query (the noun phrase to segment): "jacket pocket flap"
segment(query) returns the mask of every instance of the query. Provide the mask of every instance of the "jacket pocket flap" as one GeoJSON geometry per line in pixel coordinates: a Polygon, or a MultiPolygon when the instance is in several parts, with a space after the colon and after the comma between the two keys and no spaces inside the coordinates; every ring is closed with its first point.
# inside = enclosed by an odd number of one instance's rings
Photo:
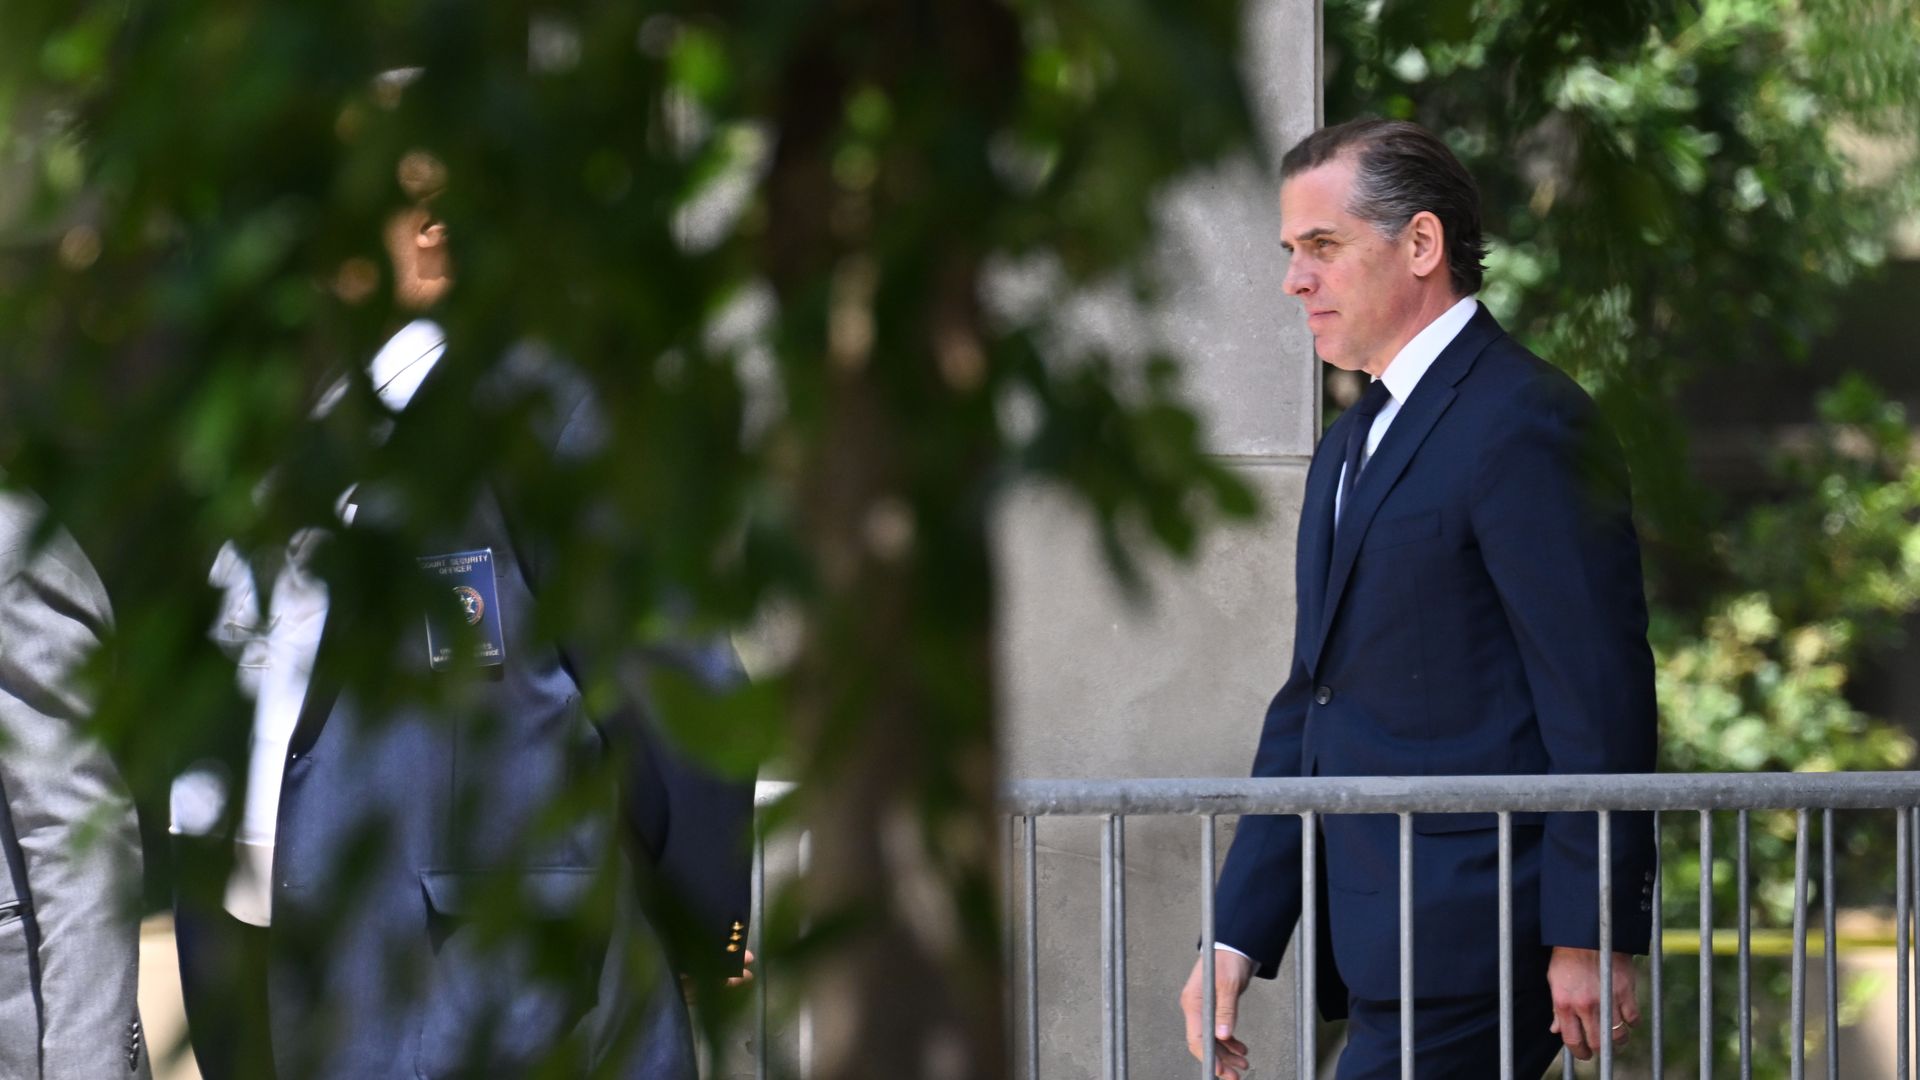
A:
{"type": "Polygon", "coordinates": [[[590,894],[597,871],[587,867],[562,867],[521,870],[427,870],[419,875],[429,905],[436,913],[448,916],[468,916],[483,907],[510,903],[505,891],[517,889],[520,910],[530,915],[559,918],[578,913],[590,894]]]}

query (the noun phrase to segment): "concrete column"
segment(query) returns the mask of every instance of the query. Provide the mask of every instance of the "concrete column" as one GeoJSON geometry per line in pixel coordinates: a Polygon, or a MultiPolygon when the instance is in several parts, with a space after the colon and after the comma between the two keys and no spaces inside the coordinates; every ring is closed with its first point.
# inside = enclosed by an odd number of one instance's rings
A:
{"type": "MultiPolygon", "coordinates": [[[[1195,173],[1169,189],[1159,206],[1167,290],[1149,312],[1110,295],[1077,302],[1068,320],[1123,351],[1169,351],[1185,364],[1187,392],[1208,420],[1209,447],[1260,493],[1267,512],[1255,525],[1214,532],[1190,565],[1154,562],[1146,603],[1131,602],[1112,584],[1086,517],[1055,493],[1034,489],[1013,501],[1000,530],[1003,761],[1013,777],[1245,776],[1266,706],[1284,676],[1291,647],[1295,533],[1306,466],[1319,430],[1318,364],[1295,303],[1283,295],[1276,178],[1246,159],[1195,173]]],[[[1199,926],[1199,827],[1189,820],[1135,819],[1127,831],[1129,1062],[1135,1077],[1195,1076],[1174,999],[1193,962],[1199,926]]],[[[1093,820],[1043,819],[1040,824],[1040,1033],[1043,1075],[1052,1078],[1098,1077],[1101,1065],[1099,833],[1093,820]]],[[[1270,162],[1319,123],[1319,0],[1254,0],[1248,7],[1246,76],[1270,162]]],[[[1294,1050],[1291,968],[1282,979],[1253,989],[1240,1026],[1263,1076],[1292,1076],[1294,1050]]],[[[1232,835],[1232,821],[1221,822],[1218,850],[1223,858],[1232,835]]]]}

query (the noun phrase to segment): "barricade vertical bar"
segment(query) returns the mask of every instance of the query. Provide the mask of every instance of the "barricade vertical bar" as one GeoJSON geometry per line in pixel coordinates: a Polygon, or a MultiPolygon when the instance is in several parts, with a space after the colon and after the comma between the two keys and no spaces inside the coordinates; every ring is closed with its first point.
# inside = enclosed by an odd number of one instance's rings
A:
{"type": "Polygon", "coordinates": [[[1500,1028],[1500,1080],[1514,1080],[1513,1012],[1514,1008],[1513,969],[1512,830],[1511,813],[1503,811],[1497,815],[1498,841],[1499,990],[1500,1028]]]}
{"type": "Polygon", "coordinates": [[[1024,820],[1025,843],[1024,848],[1026,903],[1026,914],[1024,951],[1025,975],[1025,1025],[1027,1080],[1039,1080],[1037,921],[1038,882],[1037,877],[1037,819],[1028,815],[1024,820]]]}
{"type": "Polygon", "coordinates": [[[1909,830],[1909,854],[1913,869],[1909,893],[1909,912],[1913,927],[1910,932],[1909,945],[1913,954],[1914,970],[1914,1012],[1912,1016],[1915,1025],[1920,1026],[1920,805],[1910,809],[1912,819],[1909,830]]]}
{"type": "Polygon", "coordinates": [[[1790,1007],[1790,1080],[1805,1080],[1805,1000],[1807,936],[1806,911],[1808,864],[1808,832],[1810,825],[1810,810],[1801,807],[1797,812],[1795,853],[1794,938],[1791,966],[1790,1007]]]}
{"type": "Polygon", "coordinates": [[[1307,990],[1306,970],[1304,921],[1307,909],[1304,900],[1301,915],[1302,922],[1297,923],[1293,946],[1294,962],[1293,966],[1294,998],[1296,1005],[1296,1074],[1302,1077],[1306,1075],[1306,1055],[1304,1041],[1307,1019],[1301,1003],[1306,1000],[1307,990]]]}
{"type": "Polygon", "coordinates": [[[1399,816],[1399,910],[1400,1016],[1401,1066],[1402,1080],[1414,1080],[1414,951],[1412,856],[1412,815],[1403,811],[1399,816]]]}
{"type": "Polygon", "coordinates": [[[766,880],[765,835],[760,823],[756,821],[753,838],[749,910],[752,925],[750,935],[759,968],[755,982],[755,1080],[767,1080],[771,1054],[768,1042],[768,963],[765,939],[766,880]]]}
{"type": "Polygon", "coordinates": [[[1828,1080],[1835,1080],[1839,1077],[1838,1002],[1836,915],[1834,857],[1834,810],[1825,807],[1822,817],[1822,844],[1823,874],[1822,883],[1824,946],[1825,1029],[1824,1034],[1828,1080]]]}
{"type": "Polygon", "coordinates": [[[1699,857],[1699,1076],[1705,1078],[1713,1076],[1713,940],[1712,869],[1713,865],[1712,819],[1710,811],[1700,810],[1699,857]]]}
{"type": "Polygon", "coordinates": [[[1739,1041],[1740,1080],[1751,1080],[1751,917],[1749,893],[1749,810],[1739,810],[1737,816],[1737,849],[1736,854],[1738,885],[1737,889],[1739,1041]]]}
{"type": "Polygon", "coordinates": [[[1204,1029],[1202,1039],[1201,1080],[1215,1080],[1215,1057],[1214,1020],[1216,1014],[1215,965],[1216,957],[1215,941],[1217,930],[1215,920],[1215,819],[1213,815],[1203,815],[1202,820],[1201,849],[1202,962],[1204,1029]]]}
{"type": "Polygon", "coordinates": [[[1649,970],[1651,982],[1651,1080],[1664,1080],[1664,1029],[1663,964],[1664,959],[1663,932],[1663,871],[1656,856],[1662,849],[1662,821],[1660,811],[1655,811],[1652,818],[1656,864],[1651,893],[1651,924],[1649,970]]]}
{"type": "Polygon", "coordinates": [[[1909,1058],[1909,930],[1910,878],[1905,869],[1909,861],[1911,841],[1909,816],[1902,809],[1896,812],[1896,865],[1900,868],[1896,876],[1896,945],[1897,997],[1896,1080],[1908,1080],[1909,1058]]]}
{"type": "Polygon", "coordinates": [[[1007,1074],[1011,1078],[1018,1074],[1018,1020],[1019,1004],[1016,991],[1018,964],[1016,923],[1018,916],[1017,893],[1021,816],[1011,815],[1004,818],[1005,856],[1003,864],[1003,903],[1000,922],[1004,940],[1004,1038],[1007,1074]]]}
{"type": "MultiPolygon", "coordinates": [[[[814,1068],[814,1016],[811,1004],[803,1000],[797,1020],[797,1075],[800,1080],[811,1080],[814,1068]]],[[[811,870],[812,829],[801,831],[796,844],[796,872],[801,879],[807,879],[811,870]]],[[[810,919],[803,919],[800,929],[803,936],[812,929],[810,919]]]]}
{"type": "Polygon", "coordinates": [[[1610,812],[1602,810],[1597,813],[1598,944],[1600,984],[1600,1033],[1597,1047],[1601,1080],[1612,1080],[1615,1014],[1613,996],[1613,932],[1612,837],[1610,812]]]}
{"type": "Polygon", "coordinates": [[[1114,946],[1116,937],[1114,916],[1115,886],[1114,815],[1108,814],[1101,819],[1101,964],[1102,975],[1103,1063],[1102,1074],[1105,1080],[1117,1080],[1117,1048],[1115,1044],[1115,963],[1114,946]]]}
{"type": "Polygon", "coordinates": [[[1317,1063],[1316,999],[1317,977],[1317,870],[1317,814],[1308,812],[1301,815],[1301,911],[1297,949],[1299,963],[1301,989],[1297,997],[1299,1063],[1298,1074],[1300,1080],[1312,1080],[1317,1063]]]}
{"type": "Polygon", "coordinates": [[[1126,817],[1122,815],[1112,819],[1115,857],[1114,900],[1115,954],[1114,994],[1116,1002],[1114,1035],[1117,1063],[1117,1074],[1120,1080],[1126,1080],[1128,1073],[1127,945],[1125,841],[1126,817]]]}
{"type": "MultiPolygon", "coordinates": [[[[1301,909],[1292,946],[1294,961],[1293,967],[1294,997],[1296,1005],[1296,1075],[1304,1078],[1307,1073],[1304,1033],[1307,1026],[1306,1014],[1301,1004],[1307,1000],[1307,948],[1303,945],[1309,938],[1305,930],[1313,896],[1307,889],[1305,875],[1303,871],[1300,890],[1301,909]]],[[[1306,850],[1304,842],[1307,833],[1303,825],[1301,832],[1304,871],[1306,850]]]]}
{"type": "Polygon", "coordinates": [[[1575,1060],[1570,1049],[1563,1048],[1561,1052],[1562,1075],[1564,1080],[1575,1080],[1576,1074],[1575,1060]]]}

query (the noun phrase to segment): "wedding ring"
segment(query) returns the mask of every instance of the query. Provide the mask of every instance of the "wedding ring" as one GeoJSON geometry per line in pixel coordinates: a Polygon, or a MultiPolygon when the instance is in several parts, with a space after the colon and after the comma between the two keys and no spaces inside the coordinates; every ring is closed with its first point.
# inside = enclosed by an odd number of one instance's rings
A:
{"type": "Polygon", "coordinates": [[[1612,1026],[1612,1031],[1617,1032],[1628,1026],[1624,1020],[1612,1026]]]}

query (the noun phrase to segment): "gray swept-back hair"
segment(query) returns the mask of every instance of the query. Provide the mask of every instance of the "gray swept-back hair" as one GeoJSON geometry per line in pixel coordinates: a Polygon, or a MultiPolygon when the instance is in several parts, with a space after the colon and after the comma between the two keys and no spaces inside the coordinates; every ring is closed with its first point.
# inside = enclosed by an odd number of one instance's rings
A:
{"type": "Polygon", "coordinates": [[[1317,130],[1292,147],[1281,160],[1282,181],[1351,153],[1356,161],[1355,185],[1347,209],[1390,238],[1399,236],[1415,214],[1431,211],[1442,225],[1451,286],[1459,297],[1477,292],[1483,281],[1486,248],[1482,234],[1479,190],[1470,174],[1442,141],[1418,124],[1365,117],[1317,130]]]}

